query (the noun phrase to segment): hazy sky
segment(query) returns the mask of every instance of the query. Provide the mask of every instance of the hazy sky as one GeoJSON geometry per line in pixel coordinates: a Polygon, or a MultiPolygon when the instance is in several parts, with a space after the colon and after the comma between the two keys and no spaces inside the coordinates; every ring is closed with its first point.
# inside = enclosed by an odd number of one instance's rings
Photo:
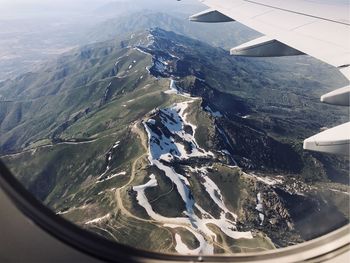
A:
{"type": "MultiPolygon", "coordinates": [[[[15,7],[19,8],[25,6],[32,6],[36,5],[47,6],[63,6],[67,7],[72,6],[78,6],[82,5],[89,6],[89,5],[94,6],[100,6],[107,3],[112,2],[135,2],[135,0],[79,0],[56,0],[58,1],[50,0],[0,0],[0,4],[1,8],[6,7],[15,7]]],[[[143,0],[143,2],[148,3],[146,2],[161,3],[171,3],[178,2],[175,0],[143,0]]],[[[194,0],[186,0],[181,4],[185,5],[190,4],[197,3],[200,1],[194,0]]]]}
{"type": "Polygon", "coordinates": [[[61,0],[57,1],[47,0],[0,0],[1,7],[2,6],[10,6],[29,5],[37,4],[56,5],[69,4],[71,5],[77,3],[93,3],[98,4],[98,3],[102,4],[108,2],[110,2],[110,0],[76,0],[72,1],[68,0],[61,0]]]}
{"type": "Polygon", "coordinates": [[[149,7],[150,9],[168,5],[174,7],[179,7],[179,8],[191,5],[199,5],[199,0],[185,0],[181,2],[174,0],[0,0],[0,13],[2,16],[0,19],[5,15],[8,17],[12,16],[25,15],[35,14],[39,15],[43,15],[54,12],[54,13],[65,12],[81,12],[92,11],[108,3],[115,2],[126,2],[130,3],[137,2],[136,6],[149,7]]]}
{"type": "Polygon", "coordinates": [[[56,0],[58,1],[50,0],[0,0],[0,4],[1,8],[11,9],[16,10],[14,9],[34,8],[41,7],[45,7],[50,8],[48,7],[74,8],[84,6],[89,6],[93,7],[105,4],[106,3],[111,1],[107,0],[56,0]]]}

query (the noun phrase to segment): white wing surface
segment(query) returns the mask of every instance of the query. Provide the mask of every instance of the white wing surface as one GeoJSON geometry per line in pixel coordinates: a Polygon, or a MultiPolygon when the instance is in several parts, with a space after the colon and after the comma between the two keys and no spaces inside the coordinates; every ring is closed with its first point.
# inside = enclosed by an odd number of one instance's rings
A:
{"type": "MultiPolygon", "coordinates": [[[[308,54],[339,69],[348,80],[350,80],[350,5],[348,0],[295,0],[291,1],[281,0],[199,0],[211,9],[190,17],[190,20],[200,22],[220,22],[237,21],[265,35],[264,36],[231,49],[231,54],[241,56],[255,56],[266,57],[308,54]]],[[[343,125],[322,134],[322,143],[318,143],[316,135],[305,142],[303,147],[309,150],[349,155],[350,139],[350,130],[349,125],[343,125]],[[333,143],[333,139],[337,142],[339,133],[343,134],[342,138],[342,146],[336,149],[337,143],[333,143]],[[330,146],[329,151],[325,142],[325,135],[330,146]],[[310,140],[314,142],[310,148],[310,140]]],[[[350,84],[340,89],[324,95],[321,100],[322,102],[336,105],[349,106],[350,84]]]]}

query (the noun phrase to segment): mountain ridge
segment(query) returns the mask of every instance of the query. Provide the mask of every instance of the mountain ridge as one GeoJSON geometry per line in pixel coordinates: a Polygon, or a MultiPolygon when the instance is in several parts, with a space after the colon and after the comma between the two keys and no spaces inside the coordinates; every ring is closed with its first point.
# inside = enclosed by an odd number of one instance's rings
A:
{"type": "MultiPolygon", "coordinates": [[[[33,79],[34,86],[18,90],[36,98],[43,87],[43,101],[50,93],[59,103],[48,113],[57,112],[51,118],[55,124],[33,132],[34,136],[17,144],[22,152],[6,155],[4,159],[14,173],[32,193],[59,214],[79,225],[105,237],[139,248],[169,253],[234,253],[265,250],[302,242],[347,222],[348,212],[346,205],[348,186],[330,181],[322,159],[315,155],[298,152],[298,135],[313,130],[302,122],[296,134],[287,135],[277,129],[273,137],[269,127],[259,126],[260,123],[266,123],[265,112],[259,113],[254,105],[258,101],[252,96],[247,100],[242,90],[247,93],[252,90],[261,95],[258,79],[266,86],[282,89],[286,88],[268,76],[267,65],[258,70],[262,64],[252,65],[249,60],[231,58],[223,49],[216,49],[204,43],[157,28],[144,32],[131,34],[127,39],[97,44],[97,48],[83,48],[62,59],[67,64],[62,67],[53,66],[52,74],[43,78],[42,83],[65,79],[64,84],[55,83],[49,91],[33,79]],[[314,225],[303,224],[303,218],[298,217],[298,205],[294,198],[316,208],[310,216],[314,225]],[[90,98],[89,93],[78,100],[85,89],[75,87],[80,82],[74,78],[81,68],[82,76],[92,80],[86,87],[96,95],[90,98]],[[60,92],[75,91],[67,94],[67,104],[61,103],[60,92]],[[304,169],[314,170],[307,181],[304,169]],[[331,211],[331,217],[324,221],[322,217],[331,211]],[[299,164],[295,167],[290,161],[296,159],[299,164]],[[65,109],[73,100],[77,103],[65,109]],[[181,218],[180,223],[174,221],[177,217],[181,218]],[[304,234],[306,228],[312,229],[304,234]]],[[[37,106],[30,112],[44,111],[47,100],[37,106]]],[[[271,114],[272,106],[269,111],[271,119],[286,116],[284,112],[271,114]]],[[[308,108],[315,115],[319,106],[316,102],[308,108]]],[[[288,112],[292,117],[300,116],[297,108],[288,112]]],[[[20,116],[24,124],[34,116],[20,116]]],[[[38,116],[38,123],[44,122],[46,115],[38,116]]],[[[295,97],[301,90],[299,86],[292,91],[295,97]]],[[[320,125],[320,120],[315,119],[312,126],[320,125]]],[[[8,93],[17,92],[8,85],[8,93]]],[[[300,99],[313,100],[302,94],[300,99]]]]}

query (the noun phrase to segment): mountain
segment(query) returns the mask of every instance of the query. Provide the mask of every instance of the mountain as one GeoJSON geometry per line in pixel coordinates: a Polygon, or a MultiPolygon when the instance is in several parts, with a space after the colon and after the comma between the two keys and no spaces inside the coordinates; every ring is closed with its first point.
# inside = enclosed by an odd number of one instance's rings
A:
{"type": "Polygon", "coordinates": [[[319,80],[319,73],[329,69],[321,64],[307,76],[308,65],[298,65],[298,69],[287,73],[266,61],[231,57],[226,51],[176,33],[155,28],[110,41],[93,44],[75,50],[44,66],[40,70],[0,84],[1,103],[0,108],[0,137],[2,158],[16,176],[36,197],[62,216],[84,228],[110,239],[138,248],[160,252],[193,254],[204,253],[231,253],[259,251],[284,247],[317,237],[347,223],[349,219],[348,161],[337,158],[302,151],[302,139],[324,127],[342,121],[348,114],[340,109],[322,104],[317,99],[320,93],[330,89],[327,82],[319,80]]]}
{"type": "Polygon", "coordinates": [[[93,27],[87,30],[82,34],[80,42],[83,43],[97,42],[123,36],[124,38],[131,34],[129,32],[135,32],[157,27],[203,41],[215,46],[229,48],[254,37],[258,35],[257,33],[238,23],[208,24],[190,22],[188,18],[191,13],[178,13],[167,10],[160,11],[143,9],[145,10],[132,12],[112,18],[97,24],[93,27]]]}
{"type": "Polygon", "coordinates": [[[168,0],[164,0],[161,2],[155,0],[151,0],[146,2],[142,0],[133,0],[132,2],[128,1],[111,1],[104,4],[95,9],[93,13],[100,16],[109,17],[115,17],[121,14],[127,14],[134,13],[142,11],[148,11],[152,10],[153,12],[182,13],[182,14],[186,13],[187,14],[197,12],[206,7],[197,0],[189,0],[185,2],[179,3],[176,1],[168,0]]]}
{"type": "MultiPolygon", "coordinates": [[[[12,78],[29,71],[35,72],[42,68],[41,64],[50,59],[54,59],[67,50],[71,50],[76,46],[99,42],[112,39],[126,39],[131,33],[157,27],[193,38],[227,50],[239,44],[257,37],[258,33],[238,23],[227,23],[211,24],[195,23],[188,21],[188,16],[201,10],[202,7],[191,8],[191,4],[181,3],[181,8],[177,9],[166,8],[169,3],[160,6],[157,0],[158,8],[153,8],[144,9],[143,4],[129,10],[130,3],[111,2],[93,14],[81,13],[78,17],[67,14],[62,18],[51,17],[46,19],[5,21],[0,21],[3,29],[0,33],[4,36],[0,43],[2,49],[0,63],[0,82],[8,78],[12,78]],[[114,14],[114,9],[121,11],[114,14]],[[109,9],[113,15],[108,15],[109,9]]],[[[316,80],[327,84],[331,90],[345,85],[345,80],[337,70],[325,65],[318,61],[306,56],[275,59],[263,58],[257,60],[257,63],[268,62],[271,75],[276,71],[289,77],[285,72],[298,72],[303,76],[309,75],[311,69],[316,80]],[[282,67],[286,71],[280,71],[282,67]]]]}

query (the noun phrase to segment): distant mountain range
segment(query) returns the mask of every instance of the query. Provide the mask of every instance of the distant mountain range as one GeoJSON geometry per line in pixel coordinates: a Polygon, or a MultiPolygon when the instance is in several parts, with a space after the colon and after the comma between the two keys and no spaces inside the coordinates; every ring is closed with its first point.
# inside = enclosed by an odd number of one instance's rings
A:
{"type": "MultiPolygon", "coordinates": [[[[134,32],[127,36],[123,33],[117,37],[96,31],[114,39],[76,49],[43,66],[37,71],[0,83],[0,151],[6,163],[22,183],[38,198],[59,214],[79,225],[98,234],[128,245],[160,252],[196,253],[231,253],[267,250],[299,243],[318,236],[347,223],[349,219],[348,162],[336,157],[304,152],[301,147],[303,139],[325,126],[331,126],[347,117],[347,113],[338,108],[320,104],[318,95],[329,90],[328,81],[321,74],[327,75],[329,68],[310,59],[306,65],[295,59],[298,64],[288,65],[287,60],[279,60],[285,67],[280,68],[266,60],[235,58],[228,55],[227,51],[188,37],[158,28],[143,30],[146,26],[154,26],[146,14],[130,21],[110,26],[124,32],[134,32]]],[[[158,14],[160,20],[171,27],[190,32],[174,19],[158,14]]]]}
{"type": "Polygon", "coordinates": [[[238,23],[211,24],[195,23],[188,20],[189,14],[179,13],[174,12],[170,13],[158,11],[142,10],[144,11],[132,12],[126,15],[125,13],[115,18],[111,18],[106,21],[100,23],[83,34],[80,43],[86,43],[107,40],[117,37],[126,36],[130,33],[157,27],[191,37],[211,44],[217,46],[229,48],[239,44],[258,35],[259,34],[238,23]]]}
{"type": "Polygon", "coordinates": [[[69,14],[60,16],[68,16],[63,18],[58,15],[52,18],[48,17],[44,18],[9,20],[0,20],[1,29],[0,34],[3,38],[0,38],[0,81],[31,71],[36,70],[35,68],[43,62],[55,58],[60,54],[77,46],[109,40],[113,38],[120,38],[128,36],[130,32],[134,32],[154,27],[159,27],[206,41],[213,44],[222,45],[226,43],[233,45],[242,38],[256,35],[252,31],[240,25],[235,23],[223,25],[211,25],[205,26],[201,24],[191,23],[188,21],[188,17],[192,12],[185,7],[178,10],[183,12],[176,13],[171,9],[160,6],[154,10],[148,9],[142,9],[142,4],[136,7],[130,8],[130,4],[125,3],[120,5],[113,2],[111,6],[117,6],[118,13],[114,8],[101,7],[101,10],[91,14],[82,13],[80,17],[69,14]]]}
{"type": "MultiPolygon", "coordinates": [[[[5,29],[3,42],[0,39],[0,45],[6,57],[0,60],[0,81],[7,78],[13,78],[23,73],[31,71],[37,71],[42,63],[56,58],[60,54],[77,46],[115,39],[122,39],[128,37],[130,33],[158,27],[202,41],[214,46],[223,48],[227,50],[260,35],[258,33],[238,23],[207,24],[190,22],[188,18],[190,10],[186,8],[180,9],[178,13],[172,10],[151,10],[133,11],[127,12],[120,6],[122,13],[104,17],[103,12],[108,12],[108,8],[103,7],[99,14],[83,17],[78,22],[74,16],[66,21],[58,20],[42,20],[31,22],[15,21],[9,24],[2,21],[3,28],[5,29]],[[19,30],[18,35],[12,33],[8,35],[7,27],[16,32],[19,30]],[[23,34],[28,31],[32,33],[23,34]]],[[[334,86],[344,86],[344,81],[338,71],[324,65],[320,62],[305,56],[300,58],[264,59],[256,60],[269,62],[272,73],[276,69],[285,68],[285,72],[300,71],[300,67],[314,76],[319,75],[315,79],[334,89],[334,86]]],[[[114,6],[118,6],[118,3],[110,2],[114,6]]]]}

